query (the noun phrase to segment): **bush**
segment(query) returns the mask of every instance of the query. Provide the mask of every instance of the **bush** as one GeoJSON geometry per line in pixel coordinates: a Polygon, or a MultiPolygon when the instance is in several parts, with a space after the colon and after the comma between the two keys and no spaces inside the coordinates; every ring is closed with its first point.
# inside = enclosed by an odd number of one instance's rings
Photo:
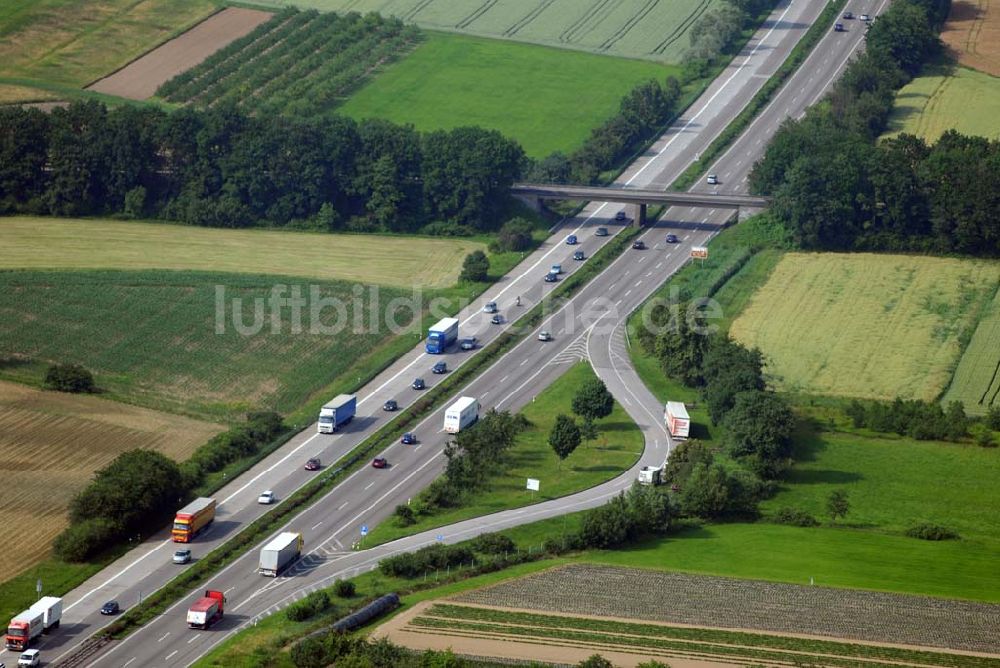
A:
{"type": "Polygon", "coordinates": [[[522,218],[515,218],[504,223],[499,232],[493,249],[502,252],[519,252],[529,250],[533,243],[531,222],[522,218]]]}
{"type": "Polygon", "coordinates": [[[416,518],[413,510],[409,505],[401,504],[396,506],[394,513],[398,525],[402,527],[410,526],[416,523],[416,518]]]}
{"type": "Polygon", "coordinates": [[[295,622],[304,621],[316,616],[328,610],[331,606],[331,602],[329,596],[326,591],[320,590],[311,593],[301,600],[289,606],[286,610],[286,617],[291,621],[295,622]]]}
{"type": "Polygon", "coordinates": [[[985,418],[987,427],[995,431],[1000,431],[1000,405],[994,405],[989,410],[985,418]]]}
{"type": "Polygon", "coordinates": [[[342,598],[352,598],[356,592],[356,587],[354,582],[350,580],[337,580],[333,587],[335,595],[342,598]]]}
{"type": "Polygon", "coordinates": [[[410,553],[405,553],[384,559],[378,564],[382,573],[388,576],[410,578],[418,577],[430,571],[440,570],[471,563],[474,558],[474,553],[467,547],[459,545],[451,545],[435,544],[410,553]]]}
{"type": "Polygon", "coordinates": [[[921,523],[910,528],[905,532],[908,537],[924,540],[931,541],[956,540],[960,538],[958,533],[946,527],[929,523],[921,523]]]}
{"type": "Polygon", "coordinates": [[[121,537],[121,528],[109,520],[100,518],[94,518],[74,523],[57,536],[54,542],[53,548],[56,555],[61,560],[74,563],[83,562],[100,553],[121,537]]]}
{"type": "Polygon", "coordinates": [[[44,380],[44,388],[52,390],[71,393],[92,393],[95,388],[93,375],[81,365],[75,364],[56,364],[49,367],[44,380]]]}
{"type": "Polygon", "coordinates": [[[801,527],[809,527],[816,526],[820,523],[814,517],[801,509],[786,507],[778,510],[773,519],[775,523],[801,527]]]}
{"type": "Polygon", "coordinates": [[[472,541],[472,546],[475,551],[486,554],[498,555],[515,551],[517,547],[514,541],[506,535],[494,532],[480,535],[472,541]]]}
{"type": "Polygon", "coordinates": [[[487,256],[480,250],[476,250],[466,256],[463,265],[460,276],[461,280],[476,282],[484,282],[489,280],[488,274],[490,265],[487,256]]]}

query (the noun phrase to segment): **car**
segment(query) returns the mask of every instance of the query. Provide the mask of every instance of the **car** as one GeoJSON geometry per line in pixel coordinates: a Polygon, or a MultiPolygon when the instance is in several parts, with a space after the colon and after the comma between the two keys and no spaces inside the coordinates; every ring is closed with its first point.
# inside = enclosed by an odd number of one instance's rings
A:
{"type": "Polygon", "coordinates": [[[566,244],[569,245],[573,245],[577,244],[578,240],[576,235],[569,235],[566,239],[566,244]]]}
{"type": "Polygon", "coordinates": [[[412,389],[417,390],[423,390],[426,386],[424,380],[421,378],[416,378],[411,385],[412,389]]]}
{"type": "Polygon", "coordinates": [[[538,335],[538,340],[544,342],[551,341],[552,337],[550,333],[545,330],[541,330],[538,335]]]}
{"type": "Polygon", "coordinates": [[[709,174],[707,177],[707,183],[711,185],[716,185],[719,183],[718,178],[716,174],[709,174]]]}
{"type": "Polygon", "coordinates": [[[388,463],[386,458],[382,457],[377,457],[373,459],[372,464],[373,468],[383,469],[388,467],[388,463]]]}
{"type": "Polygon", "coordinates": [[[550,272],[545,275],[544,280],[546,282],[553,283],[558,281],[558,275],[550,272]]]}
{"type": "Polygon", "coordinates": [[[601,237],[605,237],[609,235],[609,230],[605,227],[598,227],[595,231],[595,236],[601,237]]]}
{"type": "Polygon", "coordinates": [[[386,412],[393,412],[398,409],[398,405],[396,401],[392,399],[388,399],[383,405],[382,409],[386,412]]]}
{"type": "Polygon", "coordinates": [[[679,241],[678,237],[674,234],[671,233],[666,235],[665,240],[666,243],[671,244],[678,243],[679,241]]]}
{"type": "Polygon", "coordinates": [[[448,370],[446,362],[441,361],[434,364],[431,370],[433,374],[442,374],[447,373],[448,370]]]}
{"type": "Polygon", "coordinates": [[[477,346],[477,337],[467,337],[462,340],[460,346],[461,350],[474,350],[477,346]]]}
{"type": "Polygon", "coordinates": [[[192,551],[189,549],[181,549],[175,551],[173,555],[172,560],[174,564],[186,564],[190,562],[192,558],[192,551]]]}
{"type": "Polygon", "coordinates": [[[37,649],[30,649],[25,651],[19,656],[17,665],[21,667],[32,667],[40,665],[40,651],[37,649]]]}
{"type": "Polygon", "coordinates": [[[849,11],[845,11],[843,14],[843,19],[850,20],[854,18],[853,12],[849,11]]]}
{"type": "Polygon", "coordinates": [[[503,317],[499,314],[495,314],[491,319],[491,323],[495,325],[499,325],[503,324],[503,317]]]}
{"type": "Polygon", "coordinates": [[[574,253],[573,258],[574,260],[579,261],[585,260],[585,255],[584,251],[580,250],[579,250],[574,253]]]}
{"type": "Polygon", "coordinates": [[[632,245],[632,248],[638,250],[644,250],[646,247],[643,241],[641,240],[635,240],[632,245]]]}
{"type": "Polygon", "coordinates": [[[274,492],[270,490],[266,490],[260,494],[258,498],[258,504],[269,505],[273,503],[275,499],[274,492]]]}
{"type": "Polygon", "coordinates": [[[835,23],[834,30],[836,32],[843,32],[845,31],[843,23],[837,22],[839,23],[835,23]]]}
{"type": "Polygon", "coordinates": [[[619,222],[622,222],[627,220],[626,212],[623,210],[621,210],[617,212],[615,216],[615,220],[619,222]]]}
{"type": "Polygon", "coordinates": [[[490,314],[498,312],[498,307],[496,302],[490,301],[485,304],[483,308],[483,312],[490,314]]]}
{"type": "Polygon", "coordinates": [[[319,458],[311,458],[307,460],[304,469],[310,471],[315,471],[320,469],[321,463],[319,458]]]}
{"type": "Polygon", "coordinates": [[[561,264],[553,264],[550,269],[550,273],[561,274],[562,272],[561,264]]]}
{"type": "Polygon", "coordinates": [[[859,18],[862,22],[867,22],[871,20],[871,17],[866,13],[862,13],[859,18]]]}
{"type": "Polygon", "coordinates": [[[116,600],[112,600],[107,602],[101,607],[100,612],[103,615],[112,615],[116,614],[120,612],[120,608],[119,604],[116,600]]]}
{"type": "Polygon", "coordinates": [[[407,432],[403,434],[401,439],[401,443],[407,445],[416,444],[417,440],[415,434],[407,432]]]}

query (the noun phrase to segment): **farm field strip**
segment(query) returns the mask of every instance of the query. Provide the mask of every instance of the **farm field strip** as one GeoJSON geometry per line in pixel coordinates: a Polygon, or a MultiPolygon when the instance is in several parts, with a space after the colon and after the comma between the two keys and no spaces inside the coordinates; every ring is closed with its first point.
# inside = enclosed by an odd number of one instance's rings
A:
{"type": "Polygon", "coordinates": [[[109,401],[95,396],[71,395],[43,391],[0,380],[0,468],[3,472],[4,493],[0,502],[0,532],[8,536],[17,536],[0,555],[0,571],[7,578],[27,569],[47,553],[54,538],[66,525],[66,511],[71,498],[86,485],[94,471],[109,463],[117,455],[134,448],[152,448],[180,461],[185,458],[224,426],[109,401]]]}
{"type": "Polygon", "coordinates": [[[949,16],[940,35],[941,39],[961,64],[994,76],[1000,76],[1000,7],[995,0],[956,0],[952,4],[949,16]]]}
{"type": "Polygon", "coordinates": [[[474,250],[486,250],[482,243],[465,239],[420,238],[341,234],[325,234],[259,230],[227,230],[142,222],[16,216],[0,219],[0,241],[5,251],[0,257],[0,268],[202,270],[207,271],[282,275],[325,280],[348,280],[399,287],[428,288],[446,287],[456,283],[463,258],[474,250]]]}
{"type": "Polygon", "coordinates": [[[959,363],[951,383],[944,397],[944,401],[961,400],[970,414],[985,414],[991,407],[1000,405],[1000,291],[999,289],[988,311],[980,321],[959,363]]]}
{"type": "Polygon", "coordinates": [[[462,32],[482,36],[501,38],[628,57],[679,63],[689,41],[682,38],[697,17],[716,4],[717,0],[535,0],[393,0],[303,0],[297,5],[328,11],[375,11],[410,21],[427,28],[462,32]]]}
{"type": "Polygon", "coordinates": [[[921,74],[898,92],[888,125],[889,136],[904,132],[917,135],[930,143],[935,142],[947,130],[954,129],[962,133],[1000,139],[1000,125],[995,120],[1000,117],[1000,79],[966,67],[945,65],[925,67],[921,74]]]}
{"type": "Polygon", "coordinates": [[[779,388],[810,393],[889,400],[897,396],[935,401],[945,390],[962,354],[961,343],[993,296],[1000,274],[1000,263],[988,261],[867,254],[824,254],[788,253],[781,259],[762,288],[752,296],[747,307],[731,325],[730,334],[742,343],[763,350],[769,373],[779,388]]]}
{"type": "Polygon", "coordinates": [[[738,629],[749,629],[777,633],[800,633],[836,638],[980,652],[1000,652],[1000,605],[865,591],[802,586],[758,581],[594,565],[574,564],[454,596],[454,602],[502,607],[738,629]]]}

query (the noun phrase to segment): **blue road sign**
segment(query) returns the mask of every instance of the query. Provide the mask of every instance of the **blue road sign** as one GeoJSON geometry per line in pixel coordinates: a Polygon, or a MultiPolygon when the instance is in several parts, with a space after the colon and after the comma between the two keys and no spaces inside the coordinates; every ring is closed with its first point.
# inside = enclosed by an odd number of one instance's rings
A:
{"type": "Polygon", "coordinates": [[[368,526],[366,525],[362,525],[360,531],[362,537],[366,536],[368,532],[368,526]]]}

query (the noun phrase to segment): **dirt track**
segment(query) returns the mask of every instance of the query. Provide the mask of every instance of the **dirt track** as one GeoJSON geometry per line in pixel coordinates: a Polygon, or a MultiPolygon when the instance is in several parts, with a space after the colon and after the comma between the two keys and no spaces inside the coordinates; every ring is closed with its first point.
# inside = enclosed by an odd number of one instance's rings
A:
{"type": "Polygon", "coordinates": [[[271,18],[270,12],[231,7],[215,14],[181,35],[165,43],[112,74],[90,85],[88,90],[139,100],[150,98],[159,86],[178,74],[199,64],[216,51],[250,32],[259,25],[271,18]]]}
{"type": "Polygon", "coordinates": [[[953,4],[947,21],[941,34],[941,38],[961,64],[995,76],[1000,76],[1000,6],[993,0],[956,0],[953,4]]]}

